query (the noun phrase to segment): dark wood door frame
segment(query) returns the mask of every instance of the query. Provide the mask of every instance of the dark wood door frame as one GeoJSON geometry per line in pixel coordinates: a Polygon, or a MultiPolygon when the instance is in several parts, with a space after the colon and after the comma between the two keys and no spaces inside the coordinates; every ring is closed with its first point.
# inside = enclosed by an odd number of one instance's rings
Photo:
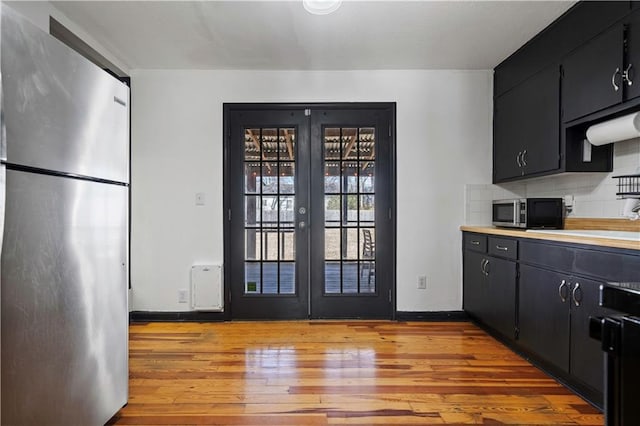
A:
{"type": "Polygon", "coordinates": [[[396,171],[397,167],[396,160],[396,102],[360,102],[354,103],[346,102],[344,103],[223,103],[223,214],[224,222],[223,230],[224,240],[224,296],[225,300],[224,317],[227,321],[232,319],[231,304],[231,270],[225,266],[230,263],[227,258],[231,252],[231,230],[229,216],[231,205],[231,193],[228,189],[231,179],[233,165],[230,164],[230,137],[231,126],[230,117],[232,112],[251,111],[286,110],[307,110],[311,111],[315,109],[330,110],[369,110],[373,109],[386,110],[390,113],[389,148],[391,168],[390,175],[390,225],[393,236],[386,254],[392,256],[390,277],[391,299],[391,306],[390,319],[395,319],[397,310],[396,266],[397,260],[396,248],[397,242],[397,220],[396,171]]]}

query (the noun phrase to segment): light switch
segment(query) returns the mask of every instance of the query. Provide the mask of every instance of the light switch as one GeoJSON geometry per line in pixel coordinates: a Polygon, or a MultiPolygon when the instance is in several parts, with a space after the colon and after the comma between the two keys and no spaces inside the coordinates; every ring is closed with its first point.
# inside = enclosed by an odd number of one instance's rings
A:
{"type": "Polygon", "coordinates": [[[196,205],[199,206],[204,206],[205,204],[205,193],[199,192],[201,193],[196,193],[195,202],[196,205]]]}

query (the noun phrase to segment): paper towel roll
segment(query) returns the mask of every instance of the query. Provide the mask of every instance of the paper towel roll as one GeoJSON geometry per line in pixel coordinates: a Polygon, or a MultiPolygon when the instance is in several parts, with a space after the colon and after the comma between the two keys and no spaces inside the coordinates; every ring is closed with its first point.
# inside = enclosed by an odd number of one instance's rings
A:
{"type": "Polygon", "coordinates": [[[595,146],[599,146],[614,142],[640,137],[640,112],[627,115],[594,125],[588,128],[586,135],[588,141],[595,146]]]}
{"type": "Polygon", "coordinates": [[[623,208],[623,216],[629,218],[633,220],[638,220],[639,216],[638,210],[640,207],[640,199],[630,198],[625,200],[625,204],[623,208]]]}

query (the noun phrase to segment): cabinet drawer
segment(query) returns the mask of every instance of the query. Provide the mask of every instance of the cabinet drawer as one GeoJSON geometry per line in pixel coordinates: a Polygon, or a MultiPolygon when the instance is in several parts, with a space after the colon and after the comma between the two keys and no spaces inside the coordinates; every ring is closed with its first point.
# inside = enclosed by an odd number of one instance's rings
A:
{"type": "Polygon", "coordinates": [[[571,248],[547,244],[543,244],[525,241],[520,241],[520,262],[538,265],[547,268],[569,272],[573,270],[574,254],[574,249],[571,248]]]}
{"type": "Polygon", "coordinates": [[[577,248],[575,256],[575,273],[597,277],[605,281],[637,281],[640,276],[640,256],[630,255],[619,253],[612,253],[578,249],[577,248]]]}
{"type": "Polygon", "coordinates": [[[518,241],[514,239],[510,239],[490,237],[488,240],[488,248],[489,254],[500,257],[511,259],[517,259],[517,255],[518,241]]]}
{"type": "Polygon", "coordinates": [[[464,233],[464,249],[476,251],[486,253],[487,249],[487,235],[468,233],[464,233]]]}

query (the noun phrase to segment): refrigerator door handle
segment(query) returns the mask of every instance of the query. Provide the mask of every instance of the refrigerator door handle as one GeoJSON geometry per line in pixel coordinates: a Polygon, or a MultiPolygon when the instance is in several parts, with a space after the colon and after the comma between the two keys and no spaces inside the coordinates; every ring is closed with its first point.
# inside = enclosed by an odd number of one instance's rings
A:
{"type": "Polygon", "coordinates": [[[2,72],[0,71],[0,162],[6,162],[7,158],[6,133],[4,110],[3,82],[2,77],[2,72]]]}

